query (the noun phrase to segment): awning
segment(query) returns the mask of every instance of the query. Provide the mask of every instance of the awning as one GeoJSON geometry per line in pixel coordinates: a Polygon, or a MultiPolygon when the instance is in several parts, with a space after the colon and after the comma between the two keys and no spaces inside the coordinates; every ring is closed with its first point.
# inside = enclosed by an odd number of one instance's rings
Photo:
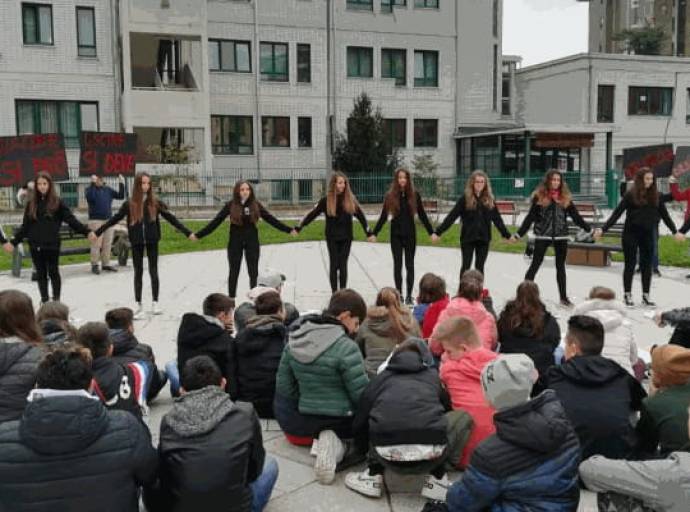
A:
{"type": "MultiPolygon", "coordinates": [[[[593,136],[598,133],[610,133],[618,131],[618,127],[607,125],[602,126],[589,124],[576,125],[568,124],[529,124],[520,126],[478,129],[475,127],[467,129],[459,128],[453,136],[457,139],[462,139],[493,136],[511,134],[518,134],[528,132],[539,140],[540,137],[543,141],[551,140],[558,145],[557,139],[561,138],[564,144],[569,139],[575,142],[585,142],[585,138],[579,138],[584,135],[591,135],[593,145],[593,136]]],[[[555,145],[550,147],[567,147],[555,145]]]]}

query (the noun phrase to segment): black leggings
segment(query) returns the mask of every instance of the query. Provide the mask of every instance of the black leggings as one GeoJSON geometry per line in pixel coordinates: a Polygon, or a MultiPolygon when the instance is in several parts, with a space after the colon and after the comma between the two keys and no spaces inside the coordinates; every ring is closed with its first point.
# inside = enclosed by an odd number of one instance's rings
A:
{"type": "Polygon", "coordinates": [[[639,253],[642,287],[643,293],[649,293],[651,285],[652,267],[655,240],[653,231],[631,230],[624,231],[622,239],[622,243],[624,255],[624,267],[623,280],[624,290],[627,294],[631,292],[633,279],[637,262],[637,254],[639,248],[639,253]]]}
{"type": "Polygon", "coordinates": [[[132,245],[132,258],[134,269],[134,277],[135,299],[136,303],[141,303],[142,299],[143,263],[144,252],[146,252],[148,263],[148,268],[151,281],[152,294],[152,298],[154,302],[158,301],[160,286],[158,272],[158,242],[144,245],[132,245]]]}
{"type": "Polygon", "coordinates": [[[488,256],[489,248],[489,242],[476,241],[474,242],[461,242],[462,263],[461,270],[461,275],[466,271],[470,269],[472,265],[473,255],[476,255],[475,268],[483,274],[484,274],[484,267],[488,256]]]}
{"type": "Polygon", "coordinates": [[[534,245],[534,251],[531,264],[525,276],[525,280],[533,281],[543,261],[546,252],[549,246],[553,244],[555,252],[556,273],[560,300],[567,299],[566,276],[565,264],[568,250],[568,240],[548,240],[536,239],[534,245]]]}
{"type": "Polygon", "coordinates": [[[238,237],[235,239],[231,239],[227,249],[229,266],[228,291],[230,297],[235,299],[236,295],[239,275],[243,253],[245,257],[250,283],[250,289],[256,287],[258,276],[258,268],[260,253],[260,245],[257,237],[253,237],[245,239],[238,237]]]}
{"type": "Polygon", "coordinates": [[[61,279],[59,271],[59,257],[60,249],[55,249],[31,248],[30,253],[37,276],[38,285],[42,303],[50,300],[48,292],[48,279],[50,279],[53,293],[53,300],[59,301],[61,293],[61,279]]]}
{"type": "Polygon", "coordinates": [[[414,272],[414,261],[416,249],[416,236],[410,236],[406,237],[402,236],[392,236],[390,242],[394,265],[394,279],[396,288],[402,296],[402,276],[403,254],[404,252],[406,275],[406,293],[405,297],[411,297],[413,288],[415,275],[414,272]]]}
{"type": "Polygon", "coordinates": [[[351,248],[352,240],[327,240],[327,247],[329,255],[329,276],[332,293],[339,289],[343,289],[347,287],[348,271],[348,260],[351,248]]]}

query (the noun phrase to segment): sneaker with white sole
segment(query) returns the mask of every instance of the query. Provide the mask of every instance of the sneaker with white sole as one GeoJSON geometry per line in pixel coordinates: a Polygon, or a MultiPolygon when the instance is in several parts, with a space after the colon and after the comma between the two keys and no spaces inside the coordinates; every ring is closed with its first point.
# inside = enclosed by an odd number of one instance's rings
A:
{"type": "Polygon", "coordinates": [[[376,498],[382,497],[383,475],[371,475],[368,469],[362,472],[353,472],[346,475],[345,482],[346,487],[365,496],[376,498]]]}
{"type": "Polygon", "coordinates": [[[146,318],[146,314],[143,307],[141,303],[137,303],[133,316],[134,321],[135,320],[142,320],[146,318]]]}
{"type": "Polygon", "coordinates": [[[155,301],[152,304],[152,314],[155,315],[159,315],[163,314],[163,311],[159,305],[159,303],[155,301]]]}
{"type": "Polygon", "coordinates": [[[316,459],[314,467],[317,480],[322,484],[327,485],[331,484],[335,478],[335,472],[337,464],[342,460],[346,450],[344,444],[332,430],[326,430],[319,433],[316,459]]]}
{"type": "Polygon", "coordinates": [[[317,456],[318,450],[318,439],[314,439],[310,450],[310,456],[315,457],[317,456]]]}
{"type": "Polygon", "coordinates": [[[428,475],[425,480],[421,493],[422,496],[428,499],[438,501],[445,501],[448,490],[452,483],[445,474],[440,480],[431,475],[428,475]]]}

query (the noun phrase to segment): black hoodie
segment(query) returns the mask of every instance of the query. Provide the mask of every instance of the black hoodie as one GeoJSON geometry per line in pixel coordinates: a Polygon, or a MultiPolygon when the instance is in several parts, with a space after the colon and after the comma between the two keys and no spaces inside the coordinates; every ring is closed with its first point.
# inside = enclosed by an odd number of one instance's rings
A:
{"type": "Polygon", "coordinates": [[[143,408],[147,399],[148,387],[142,391],[141,386],[142,380],[148,378],[144,385],[150,386],[150,374],[154,371],[149,361],[141,361],[137,363],[123,364],[118,363],[108,356],[103,356],[93,360],[92,366],[94,391],[108,409],[121,410],[130,412],[140,419],[143,417],[143,408]],[[143,371],[135,365],[147,366],[143,371]]]}
{"type": "Polygon", "coordinates": [[[593,455],[602,455],[612,458],[624,458],[630,453],[635,444],[635,433],[630,421],[631,412],[640,410],[642,399],[646,397],[646,393],[640,384],[624,369],[614,361],[600,356],[575,356],[561,365],[550,368],[547,374],[546,385],[555,391],[578,435],[582,449],[583,460],[593,455]]]}
{"type": "Polygon", "coordinates": [[[211,357],[217,364],[225,378],[229,377],[228,365],[229,361],[229,352],[233,338],[215,319],[194,313],[187,313],[183,317],[179,328],[177,342],[177,362],[180,375],[180,383],[184,388],[183,374],[182,370],[186,362],[193,357],[204,355],[211,357]]]}
{"type": "Polygon", "coordinates": [[[110,335],[113,346],[112,360],[124,365],[142,360],[149,362],[153,371],[147,396],[149,402],[157,396],[165,384],[166,380],[157,369],[154,355],[151,346],[139,342],[134,334],[125,329],[110,329],[110,335]]]}

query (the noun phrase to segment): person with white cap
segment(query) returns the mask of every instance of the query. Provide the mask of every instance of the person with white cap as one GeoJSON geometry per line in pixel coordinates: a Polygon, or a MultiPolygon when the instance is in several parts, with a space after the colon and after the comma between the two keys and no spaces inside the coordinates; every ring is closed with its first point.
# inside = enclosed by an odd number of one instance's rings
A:
{"type": "MultiPolygon", "coordinates": [[[[245,328],[250,318],[256,315],[255,301],[261,295],[269,291],[277,291],[280,295],[286,278],[285,274],[274,272],[268,272],[259,276],[257,280],[257,286],[251,289],[247,294],[249,301],[242,304],[235,310],[234,322],[236,335],[239,335],[245,328]]],[[[285,325],[288,326],[300,316],[299,312],[293,304],[287,302],[283,302],[283,306],[285,313],[285,325]]]]}

